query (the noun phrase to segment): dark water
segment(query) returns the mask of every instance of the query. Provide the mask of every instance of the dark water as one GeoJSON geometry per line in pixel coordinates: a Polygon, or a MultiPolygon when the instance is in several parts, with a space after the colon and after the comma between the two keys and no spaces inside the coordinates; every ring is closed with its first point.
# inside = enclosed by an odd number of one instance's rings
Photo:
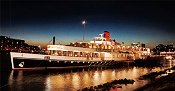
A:
{"type": "Polygon", "coordinates": [[[164,66],[165,67],[148,68],[138,67],[132,67],[113,69],[104,69],[100,68],[88,69],[68,70],[69,71],[59,70],[49,71],[45,70],[39,71],[25,71],[21,70],[17,71],[13,70],[8,70],[8,71],[4,69],[1,71],[1,90],[4,91],[52,91],[75,91],[83,88],[97,85],[112,81],[112,80],[119,79],[123,79],[125,78],[130,79],[134,79],[136,82],[133,84],[126,85],[122,85],[121,84],[122,88],[116,88],[115,91],[131,91],[144,85],[148,83],[148,81],[146,80],[139,80],[138,77],[147,73],[164,70],[164,69],[172,66],[175,64],[175,60],[167,61],[164,66]]]}

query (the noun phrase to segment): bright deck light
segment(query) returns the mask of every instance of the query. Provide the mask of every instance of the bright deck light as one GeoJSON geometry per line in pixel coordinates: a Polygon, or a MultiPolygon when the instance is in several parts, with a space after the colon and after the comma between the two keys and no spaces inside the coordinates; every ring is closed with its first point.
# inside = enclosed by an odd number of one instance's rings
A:
{"type": "Polygon", "coordinates": [[[82,21],[82,24],[86,24],[86,21],[82,21]]]}

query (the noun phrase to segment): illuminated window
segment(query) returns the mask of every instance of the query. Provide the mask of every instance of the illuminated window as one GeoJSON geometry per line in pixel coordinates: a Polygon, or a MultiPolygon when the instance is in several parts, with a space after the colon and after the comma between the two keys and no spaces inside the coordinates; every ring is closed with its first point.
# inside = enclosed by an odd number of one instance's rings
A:
{"type": "Polygon", "coordinates": [[[63,51],[63,56],[67,56],[67,51],[63,51]]]}
{"type": "Polygon", "coordinates": [[[62,51],[57,51],[59,56],[62,56],[62,51]]]}
{"type": "Polygon", "coordinates": [[[74,56],[77,57],[79,56],[79,53],[78,52],[74,52],[74,56]]]}
{"type": "Polygon", "coordinates": [[[72,51],[68,51],[68,56],[73,56],[73,52],[72,51]]]}

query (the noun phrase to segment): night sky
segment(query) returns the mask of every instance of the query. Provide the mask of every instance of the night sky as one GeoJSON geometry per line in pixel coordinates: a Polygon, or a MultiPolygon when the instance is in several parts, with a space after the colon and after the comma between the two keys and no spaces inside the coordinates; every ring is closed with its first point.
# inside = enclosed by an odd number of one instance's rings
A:
{"type": "Polygon", "coordinates": [[[173,43],[175,44],[175,2],[155,1],[130,1],[122,0],[124,1],[102,0],[104,1],[96,0],[85,0],[81,1],[65,0],[26,0],[22,1],[18,0],[2,0],[1,3],[1,16],[0,23],[1,21],[0,35],[7,36],[14,38],[26,40],[27,43],[33,45],[39,45],[44,46],[52,43],[48,43],[54,35],[56,38],[56,44],[69,44],[69,42],[78,41],[82,41],[83,31],[85,32],[85,40],[88,41],[92,40],[96,36],[104,31],[109,31],[111,34],[111,38],[116,39],[119,43],[123,42],[127,45],[129,45],[133,42],[145,43],[147,47],[154,47],[160,43],[164,44],[173,43]],[[85,19],[87,22],[85,29],[83,27],[81,23],[85,19]]]}

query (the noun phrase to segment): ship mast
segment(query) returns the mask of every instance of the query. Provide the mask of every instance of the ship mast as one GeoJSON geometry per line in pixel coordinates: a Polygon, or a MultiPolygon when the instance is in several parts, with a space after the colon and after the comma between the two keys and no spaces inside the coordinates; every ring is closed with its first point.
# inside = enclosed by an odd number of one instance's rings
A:
{"type": "Polygon", "coordinates": [[[53,45],[55,45],[55,35],[53,38],[53,45]]]}

